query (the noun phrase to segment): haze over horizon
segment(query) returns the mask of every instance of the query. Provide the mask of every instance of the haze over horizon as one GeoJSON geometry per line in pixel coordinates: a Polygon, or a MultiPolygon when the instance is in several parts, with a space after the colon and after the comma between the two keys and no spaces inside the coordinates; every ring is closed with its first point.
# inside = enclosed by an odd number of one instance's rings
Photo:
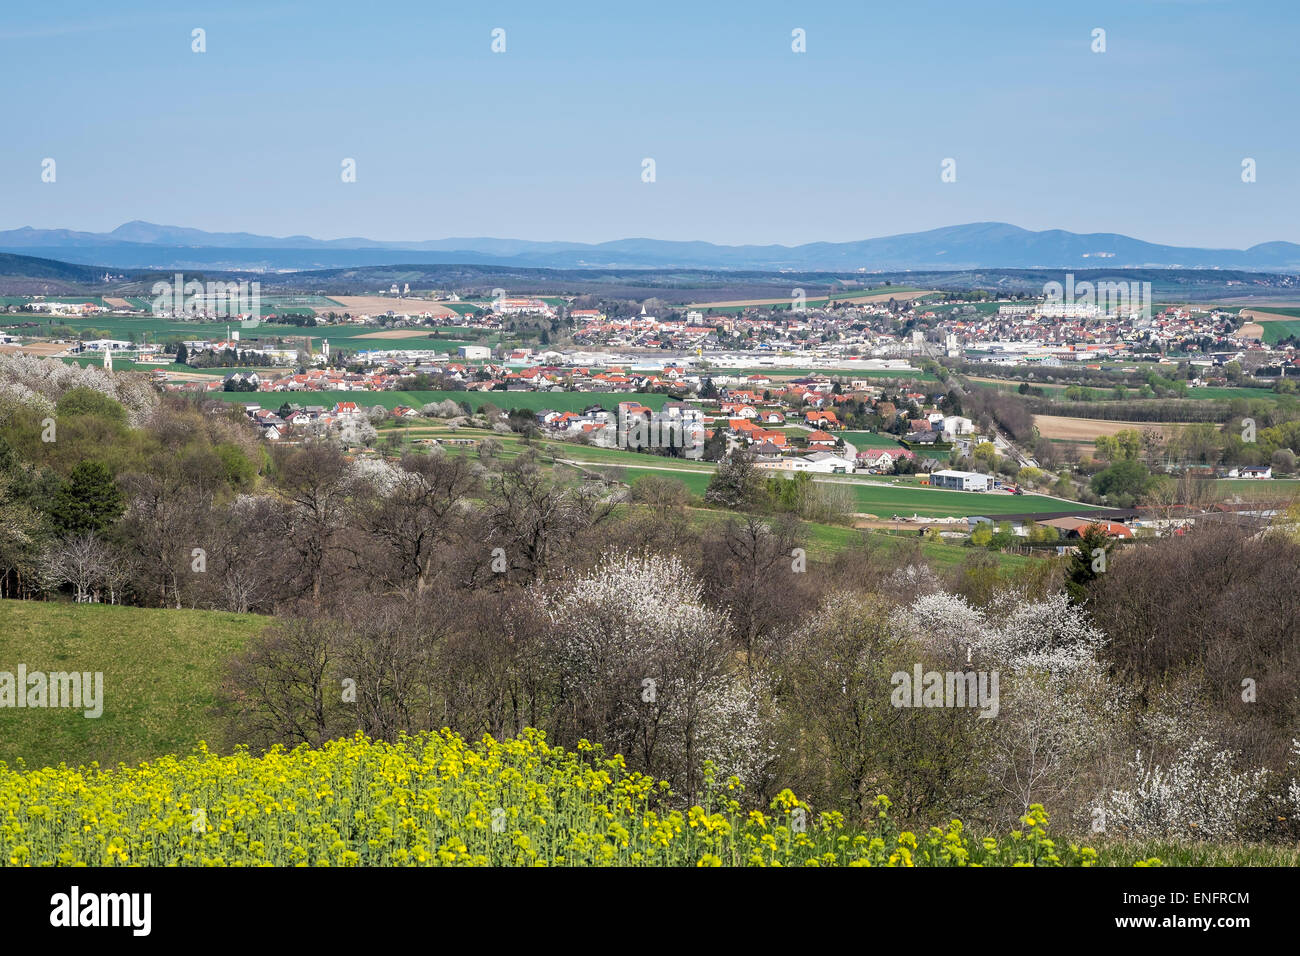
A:
{"type": "MultiPolygon", "coordinates": [[[[149,241],[132,234],[133,230],[190,231],[217,236],[245,236],[271,239],[281,242],[300,240],[315,242],[346,243],[350,241],[397,245],[412,245],[431,242],[480,241],[560,244],[565,245],[598,245],[623,241],[656,241],[682,243],[701,243],[730,248],[750,246],[791,248],[820,243],[848,243],[917,235],[937,231],[989,226],[1009,227],[1037,234],[1067,232],[1077,235],[1117,235],[1142,242],[1156,242],[1140,235],[1131,235],[1110,229],[1100,229],[1088,234],[1051,226],[1031,230],[1016,223],[992,220],[976,222],[950,223],[924,230],[909,230],[902,233],[861,235],[835,240],[813,239],[803,242],[785,242],[778,240],[763,243],[719,242],[688,235],[656,237],[628,234],[593,240],[580,240],[558,235],[541,240],[514,235],[480,233],[449,235],[427,235],[401,239],[376,235],[319,236],[297,230],[274,233],[263,233],[245,229],[217,229],[194,223],[158,222],[132,218],[106,230],[85,229],[75,226],[26,223],[18,225],[0,224],[0,235],[28,228],[39,233],[69,232],[108,237],[112,236],[135,242],[149,241]]],[[[1178,243],[1166,244],[1193,248],[1248,249],[1255,246],[1289,241],[1267,237],[1241,245],[1218,244],[1202,247],[1178,243]]]]}
{"type": "Polygon", "coordinates": [[[359,10],[350,4],[260,6],[240,0],[219,10],[145,0],[118,14],[77,1],[8,11],[0,47],[12,74],[31,78],[35,94],[6,102],[7,147],[0,159],[0,225],[106,232],[127,221],[196,223],[205,230],[414,241],[440,236],[600,242],[635,237],[754,245],[852,241],[974,222],[1012,222],[1031,230],[1118,233],[1165,245],[1243,249],[1262,242],[1300,240],[1293,213],[1300,205],[1300,133],[1288,121],[1298,84],[1292,47],[1300,10],[1284,3],[1095,2],[1082,11],[1047,8],[1027,0],[955,11],[926,0],[883,10],[832,2],[795,9],[771,1],[748,4],[745,16],[678,2],[611,8],[593,3],[561,21],[534,5],[503,2],[486,12],[403,2],[359,10]],[[344,158],[357,161],[356,183],[339,180],[344,158]],[[206,29],[206,53],[191,52],[193,28],[206,29]],[[807,53],[790,50],[794,28],[806,30],[807,53]],[[1256,160],[1258,181],[1242,183],[1241,162],[1256,160]],[[941,162],[952,157],[958,181],[940,182],[941,162]],[[57,181],[40,180],[44,158],[57,160],[57,181]],[[1106,52],[1091,52],[1093,29],[1106,29],[1106,52]],[[506,52],[491,52],[493,29],[506,30],[506,52]],[[655,159],[656,181],[641,182],[642,159],[655,159]]]}

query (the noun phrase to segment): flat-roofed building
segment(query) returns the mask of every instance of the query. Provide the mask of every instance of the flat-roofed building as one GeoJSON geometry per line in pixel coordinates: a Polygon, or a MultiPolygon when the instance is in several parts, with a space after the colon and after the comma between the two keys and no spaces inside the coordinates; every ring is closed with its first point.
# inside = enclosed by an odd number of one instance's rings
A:
{"type": "Polygon", "coordinates": [[[974,472],[946,469],[933,472],[930,477],[930,486],[955,490],[988,492],[991,482],[990,476],[974,472]]]}

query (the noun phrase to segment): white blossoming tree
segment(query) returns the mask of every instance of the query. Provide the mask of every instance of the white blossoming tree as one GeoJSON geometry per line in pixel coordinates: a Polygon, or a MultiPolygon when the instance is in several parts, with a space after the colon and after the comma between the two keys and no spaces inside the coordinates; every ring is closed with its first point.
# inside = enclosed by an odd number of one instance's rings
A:
{"type": "Polygon", "coordinates": [[[743,681],[726,641],[727,615],[705,605],[699,581],[677,558],[621,556],[612,557],[602,568],[549,589],[539,585],[533,588],[550,621],[549,661],[562,697],[558,708],[574,737],[586,736],[603,741],[609,750],[623,753],[641,769],[670,779],[683,794],[695,793],[701,785],[703,761],[715,761],[720,778],[733,774],[752,781],[767,758],[757,689],[743,681]]]}
{"type": "Polygon", "coordinates": [[[1269,770],[1237,771],[1235,752],[1216,748],[1204,738],[1198,738],[1166,766],[1155,764],[1139,752],[1131,765],[1133,784],[1129,789],[1113,790],[1100,804],[1098,817],[1106,833],[1141,838],[1208,840],[1236,840],[1250,819],[1269,778],[1269,770]]]}
{"type": "Polygon", "coordinates": [[[920,596],[894,614],[895,625],[951,667],[999,671],[999,710],[993,724],[986,771],[991,783],[1004,793],[1011,813],[1022,816],[1032,803],[1045,803],[1066,793],[1111,738],[1106,729],[1119,714],[1118,690],[1107,682],[1098,654],[1104,644],[1104,635],[1061,593],[1035,601],[1016,594],[1003,595],[989,611],[973,606],[960,596],[940,592],[920,596]]]}

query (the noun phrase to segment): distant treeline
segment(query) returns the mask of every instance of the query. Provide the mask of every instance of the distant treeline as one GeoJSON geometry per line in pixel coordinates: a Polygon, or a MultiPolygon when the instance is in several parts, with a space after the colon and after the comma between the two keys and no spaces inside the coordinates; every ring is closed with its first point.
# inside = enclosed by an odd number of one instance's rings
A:
{"type": "Polygon", "coordinates": [[[1090,402],[1057,402],[1035,397],[1025,397],[1024,401],[1031,413],[1102,420],[1146,422],[1225,422],[1234,416],[1230,402],[1199,400],[1149,400],[1090,402]]]}
{"type": "Polygon", "coordinates": [[[1082,366],[990,366],[983,363],[947,360],[945,365],[963,375],[996,377],[1011,382],[1026,382],[1030,384],[1076,384],[1108,389],[1120,385],[1138,389],[1147,382],[1148,372],[1154,370],[1155,366],[1133,372],[1124,372],[1117,369],[1092,369],[1082,366]]]}

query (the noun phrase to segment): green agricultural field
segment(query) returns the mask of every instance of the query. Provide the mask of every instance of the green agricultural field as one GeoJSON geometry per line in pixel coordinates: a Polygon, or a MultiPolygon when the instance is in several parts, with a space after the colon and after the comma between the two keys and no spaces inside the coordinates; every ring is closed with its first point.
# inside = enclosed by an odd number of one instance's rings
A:
{"type": "Polygon", "coordinates": [[[1300,319],[1295,320],[1271,321],[1260,323],[1263,330],[1263,337],[1265,342],[1269,344],[1275,344],[1283,339],[1294,336],[1300,336],[1300,319]]]}
{"type": "Polygon", "coordinates": [[[996,516],[1002,514],[1042,513],[1095,510],[1092,506],[1032,494],[1020,495],[954,491],[916,486],[894,486],[864,482],[850,481],[858,511],[886,518],[894,516],[908,517],[914,514],[924,517],[996,516]]]}
{"type": "Polygon", "coordinates": [[[925,311],[930,311],[941,317],[945,317],[948,313],[973,307],[973,311],[965,314],[982,316],[996,313],[999,307],[1003,305],[1025,304],[1012,301],[987,301],[975,303],[936,304],[932,305],[927,304],[925,311]]]}
{"type": "MultiPolygon", "coordinates": [[[[894,516],[950,517],[1096,510],[1092,506],[1031,494],[1017,496],[1004,494],[952,491],[907,484],[893,485],[846,476],[817,476],[814,481],[844,483],[851,487],[856,512],[888,519],[894,516]]],[[[681,479],[694,495],[703,496],[712,474],[698,464],[679,460],[638,456],[633,453],[621,453],[639,459],[647,464],[605,459],[600,465],[617,468],[629,483],[644,473],[681,479]]],[[[561,453],[560,457],[578,459],[572,455],[561,453]]],[[[593,470],[600,469],[593,460],[593,470]]]]}
{"type": "Polygon", "coordinates": [[[189,752],[199,740],[208,740],[215,749],[221,741],[220,725],[212,713],[221,665],[268,622],[264,617],[205,611],[143,609],[104,605],[0,600],[0,669],[13,673],[21,662],[29,672],[84,671],[103,673],[103,714],[97,718],[85,718],[80,710],[0,708],[0,760],[12,766],[21,757],[30,766],[76,765],[98,760],[101,764],[134,763],[171,752],[189,752]]]}
{"type": "Polygon", "coordinates": [[[879,448],[884,449],[899,449],[903,446],[892,436],[875,432],[851,431],[832,432],[836,437],[840,437],[860,450],[879,448]]]}
{"type": "Polygon", "coordinates": [[[651,393],[578,392],[430,391],[383,391],[377,392],[333,391],[214,393],[213,397],[239,403],[256,402],[267,408],[277,408],[286,401],[294,404],[331,406],[337,402],[354,402],[363,407],[382,405],[387,408],[403,405],[419,408],[425,404],[447,400],[467,402],[474,411],[484,404],[492,404],[503,410],[525,408],[536,411],[544,408],[577,412],[588,406],[599,404],[612,411],[620,401],[636,401],[658,410],[671,396],[651,393]]]}
{"type": "MultiPolygon", "coordinates": [[[[197,371],[175,363],[137,363],[115,353],[113,359],[113,371],[152,371],[158,369],[178,372],[197,371]]],[[[62,358],[63,362],[85,366],[103,367],[103,356],[99,352],[90,355],[62,358]]]]}
{"type": "MultiPolygon", "coordinates": [[[[620,464],[616,466],[616,473],[620,479],[630,484],[645,475],[652,475],[658,477],[680,480],[694,496],[700,497],[704,495],[712,478],[712,473],[708,472],[673,471],[673,472],[637,467],[627,467],[620,464]]],[[[600,472],[602,468],[593,466],[592,470],[600,472]]]]}
{"type": "MultiPolygon", "coordinates": [[[[1185,397],[1193,399],[1208,400],[1228,400],[1236,398],[1242,398],[1250,400],[1260,400],[1276,402],[1280,396],[1270,388],[1206,386],[1188,389],[1185,397]]],[[[1300,330],[1300,322],[1296,327],[1300,330]]]]}

